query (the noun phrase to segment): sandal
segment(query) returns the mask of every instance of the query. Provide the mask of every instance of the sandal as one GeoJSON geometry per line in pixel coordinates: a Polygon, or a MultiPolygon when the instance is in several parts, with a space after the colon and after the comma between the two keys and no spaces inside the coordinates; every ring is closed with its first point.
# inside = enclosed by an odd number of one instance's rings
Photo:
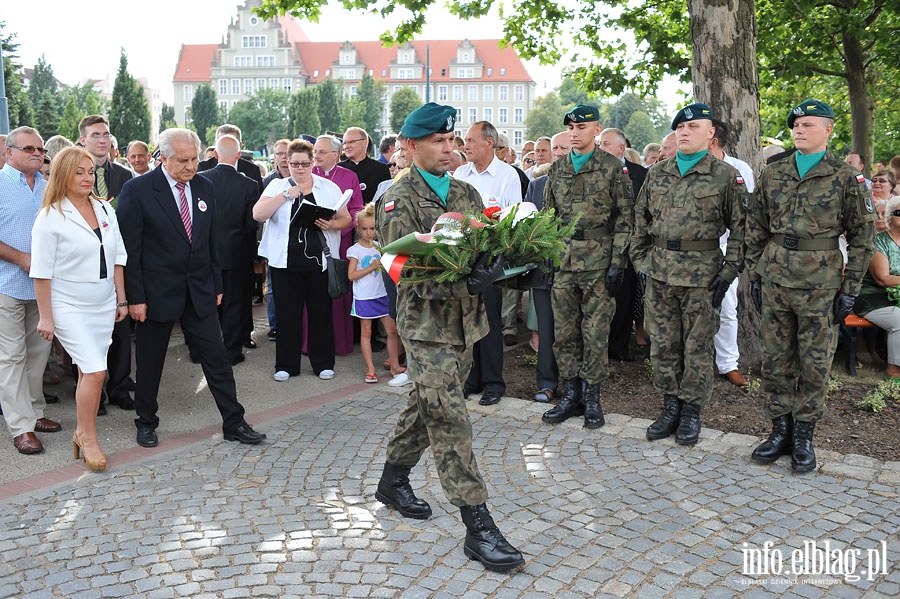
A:
{"type": "Polygon", "coordinates": [[[534,396],[534,401],[541,403],[549,403],[554,395],[553,391],[549,389],[540,389],[534,396]]]}
{"type": "Polygon", "coordinates": [[[366,383],[373,384],[378,383],[378,379],[377,374],[373,373],[366,373],[364,379],[366,383]]]}
{"type": "MultiPolygon", "coordinates": [[[[404,353],[399,356],[398,361],[398,365],[402,367],[406,367],[406,354],[404,353]]],[[[390,359],[385,359],[383,363],[383,367],[387,370],[391,369],[390,359]]]]}

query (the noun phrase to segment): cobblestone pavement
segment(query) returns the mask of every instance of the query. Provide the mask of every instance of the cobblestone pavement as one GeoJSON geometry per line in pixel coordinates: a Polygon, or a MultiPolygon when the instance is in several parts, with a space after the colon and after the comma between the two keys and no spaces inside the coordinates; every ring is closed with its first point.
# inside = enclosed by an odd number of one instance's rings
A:
{"type": "MultiPolygon", "coordinates": [[[[429,453],[413,473],[412,484],[436,512],[428,521],[406,520],[373,499],[388,437],[405,397],[381,385],[265,425],[269,440],[259,447],[227,443],[218,435],[173,451],[0,502],[0,597],[411,597],[649,597],[891,597],[900,595],[900,464],[825,453],[821,471],[804,477],[790,474],[787,457],[772,467],[753,466],[746,458],[756,438],[705,431],[698,447],[681,448],[669,440],[651,443],[642,438],[648,421],[611,415],[603,430],[586,431],[575,421],[552,427],[540,422],[541,405],[509,398],[487,409],[470,402],[477,455],[491,494],[489,506],[502,531],[526,555],[527,565],[515,574],[491,573],[462,554],[464,530],[457,510],[444,498],[429,453]],[[797,576],[742,575],[746,550],[766,547],[790,568],[792,551],[804,549],[804,540],[827,552],[833,575],[797,576]],[[874,569],[867,561],[870,548],[878,551],[874,569]]],[[[761,563],[777,565],[773,556],[761,563]]]]}

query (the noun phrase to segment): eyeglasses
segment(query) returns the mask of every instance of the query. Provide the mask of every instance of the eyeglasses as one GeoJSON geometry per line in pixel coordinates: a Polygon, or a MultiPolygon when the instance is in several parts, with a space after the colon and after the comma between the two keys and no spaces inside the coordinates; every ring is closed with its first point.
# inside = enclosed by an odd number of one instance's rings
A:
{"type": "Polygon", "coordinates": [[[892,211],[891,215],[895,217],[900,217],[900,210],[896,210],[892,211]]]}
{"type": "Polygon", "coordinates": [[[536,163],[537,162],[533,159],[526,159],[523,161],[527,164],[531,164],[532,165],[536,163]]]}
{"type": "Polygon", "coordinates": [[[873,184],[876,183],[890,183],[889,179],[883,178],[875,178],[871,180],[873,184]]]}
{"type": "Polygon", "coordinates": [[[396,168],[397,166],[398,165],[394,162],[390,162],[392,163],[388,163],[389,168],[396,168]]]}
{"type": "Polygon", "coordinates": [[[47,153],[46,149],[42,147],[37,147],[29,145],[27,146],[17,146],[13,145],[8,147],[10,147],[24,152],[32,155],[36,151],[43,155],[47,153]]]}
{"type": "Polygon", "coordinates": [[[97,133],[93,133],[88,136],[88,138],[93,140],[97,140],[101,139],[108,140],[112,137],[110,133],[102,133],[104,134],[97,133]]]}
{"type": "Polygon", "coordinates": [[[355,143],[363,141],[367,141],[367,138],[357,138],[359,139],[351,140],[345,140],[343,141],[344,145],[354,144],[355,143]]]}
{"type": "Polygon", "coordinates": [[[289,162],[289,167],[294,169],[303,168],[309,168],[313,162],[309,161],[304,161],[302,162],[289,162]]]}

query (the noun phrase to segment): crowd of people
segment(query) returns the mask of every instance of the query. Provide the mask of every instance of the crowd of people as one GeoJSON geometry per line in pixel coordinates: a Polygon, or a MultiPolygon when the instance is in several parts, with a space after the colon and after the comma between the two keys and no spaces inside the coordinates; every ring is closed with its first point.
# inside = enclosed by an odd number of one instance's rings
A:
{"type": "Polygon", "coordinates": [[[465,400],[476,393],[482,405],[498,404],[504,394],[503,347],[519,343],[518,317],[524,318],[537,359],[534,401],[554,404],[541,418],[552,425],[580,416],[589,430],[605,425],[600,389],[612,360],[630,361],[647,346],[663,408],[645,436],[691,446],[700,439],[702,407],[710,400],[715,372],[736,386],[748,385],[738,366],[737,275],[747,269],[753,305],[761,312],[762,388],[772,432],[750,457],[763,464],[790,454],[794,471],[814,470],[813,430],[824,411],[825,391],[840,324],[853,309],[887,331],[888,376],[900,379],[900,292],[900,209],[897,184],[900,156],[868,178],[858,153],[839,160],[828,148],[835,113],[823,101],[805,100],[787,114],[795,149],[769,157],[760,174],[729,153],[729,128],[706,103],[689,104],[675,114],[671,133],[638,153],[619,129],[601,127],[598,108],[580,104],[560,117],[560,132],[525,143],[518,153],[490,121],[475,122],[462,137],[455,132],[456,109],[431,102],[410,113],[400,133],[375,143],[367,132],[353,126],[342,134],[277,140],[272,147],[272,169],[242,157],[241,129],[224,123],[201,163],[201,140],[187,128],[162,131],[155,153],[140,139],[126,144],[123,159],[105,118],[95,114],[82,120],[76,142],[20,126],[4,138],[0,190],[0,403],[16,449],[26,455],[43,451],[38,434],[62,430],[44,414],[43,377],[53,341],[58,340],[77,373],[74,455],[95,471],[107,467],[95,424],[108,404],[136,412],[136,441],[145,448],[158,445],[158,397],[172,325],[179,322],[193,361],[200,364],[222,418],[224,439],[254,444],[266,438],[245,421],[232,370],[254,346],[252,304],[266,302],[269,341],[276,343],[272,379],[282,384],[301,374],[304,353],[314,375],[325,381],[335,377],[335,356],[350,354],[359,341],[366,383],[380,382],[374,353],[386,348],[390,386],[413,385],[388,450],[376,497],[409,518],[428,518],[432,508],[409,485],[409,473],[430,445],[443,488],[466,524],[465,553],[493,570],[510,571],[525,562],[499,531],[486,507],[487,493],[472,450],[472,432],[465,400]],[[502,259],[482,255],[462,282],[394,283],[383,270],[377,245],[430,229],[442,212],[474,213],[524,202],[555,211],[561,225],[578,222],[553,272],[540,267],[501,283],[502,259]],[[330,294],[327,260],[348,259],[351,293],[330,294]]]}

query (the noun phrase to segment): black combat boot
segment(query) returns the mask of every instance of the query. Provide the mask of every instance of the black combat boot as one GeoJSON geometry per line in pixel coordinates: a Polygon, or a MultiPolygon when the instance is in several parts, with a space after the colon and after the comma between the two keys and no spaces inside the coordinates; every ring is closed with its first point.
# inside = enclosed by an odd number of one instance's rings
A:
{"type": "Polygon", "coordinates": [[[501,572],[505,572],[522,566],[525,562],[522,554],[507,541],[494,523],[485,504],[473,506],[460,507],[462,519],[466,526],[467,530],[464,546],[464,552],[467,557],[480,561],[486,569],[501,572]]]}
{"type": "Polygon", "coordinates": [[[798,472],[807,472],[815,469],[817,464],[812,442],[815,425],[815,422],[809,422],[795,421],[793,431],[793,447],[791,463],[793,471],[798,472]]]}
{"type": "Polygon", "coordinates": [[[701,426],[700,416],[701,406],[697,404],[684,402],[682,405],[679,423],[675,433],[675,442],[680,445],[693,445],[698,442],[701,426]]]}
{"type": "Polygon", "coordinates": [[[554,424],[563,422],[569,418],[575,416],[581,416],[586,412],[582,398],[582,381],[578,378],[566,379],[562,380],[563,391],[563,395],[559,403],[552,409],[544,413],[542,417],[543,422],[554,424]]]}
{"type": "Polygon", "coordinates": [[[762,464],[769,464],[775,462],[783,455],[790,455],[792,452],[792,438],[793,420],[791,414],[786,414],[772,420],[772,430],[767,440],[758,446],[751,454],[751,459],[756,462],[762,464]]]}
{"type": "Polygon", "coordinates": [[[605,421],[600,400],[599,386],[596,384],[586,384],[584,391],[584,428],[593,429],[602,427],[605,423],[605,421]]]}
{"type": "Polygon", "coordinates": [[[647,440],[657,440],[666,438],[673,434],[678,427],[682,404],[681,400],[677,397],[672,395],[665,395],[663,408],[657,420],[648,427],[646,434],[647,440]]]}
{"type": "Polygon", "coordinates": [[[432,514],[432,510],[427,502],[416,497],[409,481],[410,468],[389,463],[385,463],[384,470],[375,494],[376,499],[386,505],[394,507],[402,516],[415,519],[428,519],[432,514]]]}

